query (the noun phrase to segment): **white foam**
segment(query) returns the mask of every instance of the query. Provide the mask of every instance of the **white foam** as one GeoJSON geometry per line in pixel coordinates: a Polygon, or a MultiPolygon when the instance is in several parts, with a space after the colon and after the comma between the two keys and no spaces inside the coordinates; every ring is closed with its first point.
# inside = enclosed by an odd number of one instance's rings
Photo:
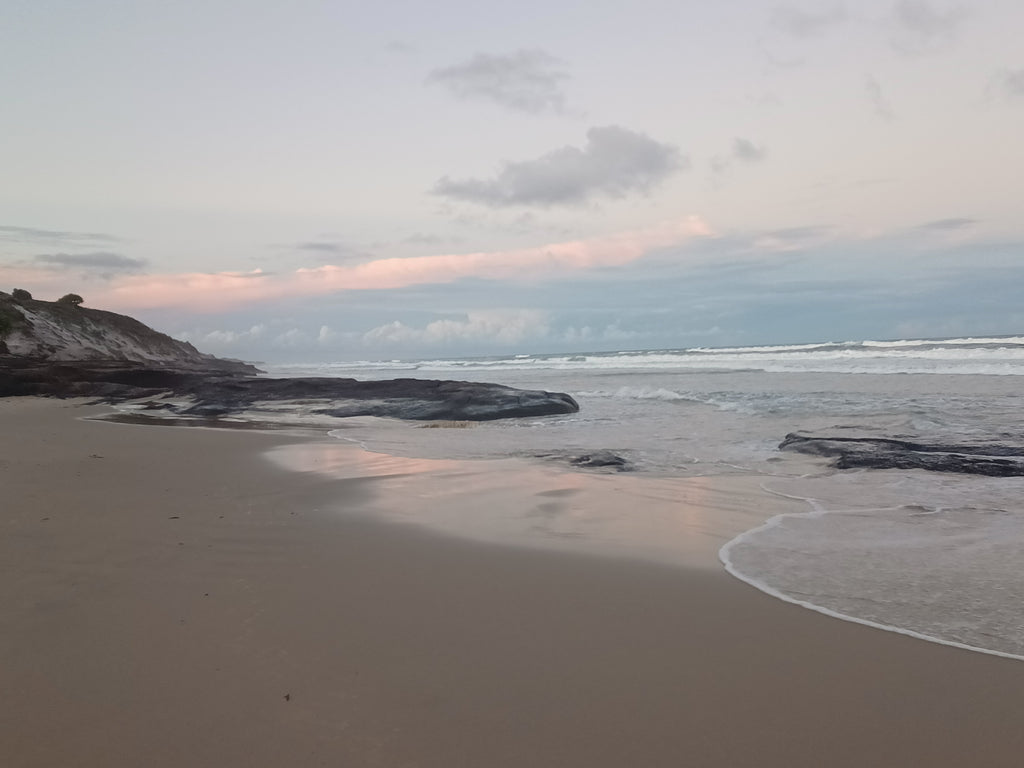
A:
{"type": "Polygon", "coordinates": [[[624,372],[661,371],[668,372],[757,371],[787,373],[904,373],[990,375],[1024,375],[1024,336],[927,340],[855,341],[784,345],[586,353],[515,355],[500,357],[399,361],[361,361],[271,366],[277,375],[346,375],[376,378],[400,374],[461,376],[534,371],[624,372]]]}
{"type": "Polygon", "coordinates": [[[691,395],[664,388],[638,387],[621,387],[613,391],[605,390],[586,390],[575,393],[580,397],[597,397],[614,398],[626,400],[656,400],[668,402],[691,401],[695,398],[691,395]]]}
{"type": "Polygon", "coordinates": [[[865,346],[888,348],[897,347],[957,346],[991,345],[1001,347],[1024,346],[1024,336],[1010,336],[1008,337],[971,337],[948,339],[926,340],[917,340],[913,339],[890,341],[876,341],[868,340],[860,342],[865,346]]]}
{"type": "MultiPolygon", "coordinates": [[[[731,575],[767,594],[779,599],[831,617],[943,645],[1005,658],[1024,661],[1024,655],[983,647],[929,634],[893,624],[881,622],[837,610],[796,597],[773,586],[763,579],[741,570],[736,564],[732,555],[733,549],[742,544],[756,545],[757,537],[782,525],[785,521],[798,518],[809,519],[820,518],[843,510],[826,510],[818,499],[783,493],[768,488],[762,484],[762,489],[767,493],[793,500],[805,502],[812,508],[806,512],[780,514],[771,518],[761,525],[745,532],[726,543],[719,551],[719,559],[731,575]]],[[[885,508],[875,509],[858,509],[857,513],[885,512],[885,508]]],[[[927,511],[931,514],[940,514],[942,509],[927,511]]]]}

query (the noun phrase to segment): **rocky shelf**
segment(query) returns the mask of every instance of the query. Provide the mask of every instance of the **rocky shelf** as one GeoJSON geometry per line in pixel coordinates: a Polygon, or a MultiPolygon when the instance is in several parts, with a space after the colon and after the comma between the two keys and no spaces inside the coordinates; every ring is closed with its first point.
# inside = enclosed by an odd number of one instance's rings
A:
{"type": "Polygon", "coordinates": [[[1016,442],[963,443],[919,438],[908,439],[867,436],[839,436],[797,432],[788,434],[780,445],[779,449],[826,457],[835,457],[834,466],[839,469],[867,468],[872,469],[914,469],[1004,477],[1011,476],[1024,476],[1024,444],[1016,442]]]}
{"type": "Polygon", "coordinates": [[[83,306],[81,297],[71,294],[55,302],[36,300],[26,291],[17,289],[8,294],[0,291],[0,397],[19,396],[87,397],[106,402],[149,399],[148,408],[183,417],[211,419],[245,413],[273,412],[278,418],[292,406],[306,414],[340,417],[371,415],[416,420],[458,420],[477,421],[562,414],[578,412],[578,404],[567,394],[515,389],[497,384],[409,379],[364,382],[346,378],[268,378],[250,364],[201,353],[190,344],[167,336],[128,316],[83,306]]]}
{"type": "Polygon", "coordinates": [[[0,396],[35,395],[65,397],[88,397],[107,402],[162,398],[149,406],[176,415],[208,418],[234,415],[272,408],[278,413],[288,402],[300,405],[305,413],[337,417],[382,416],[413,420],[460,420],[477,421],[574,413],[579,407],[570,395],[536,390],[522,390],[490,383],[409,379],[362,381],[345,378],[273,378],[250,375],[256,369],[241,363],[214,370],[167,366],[156,367],[133,362],[97,361],[57,362],[0,356],[0,396]]]}

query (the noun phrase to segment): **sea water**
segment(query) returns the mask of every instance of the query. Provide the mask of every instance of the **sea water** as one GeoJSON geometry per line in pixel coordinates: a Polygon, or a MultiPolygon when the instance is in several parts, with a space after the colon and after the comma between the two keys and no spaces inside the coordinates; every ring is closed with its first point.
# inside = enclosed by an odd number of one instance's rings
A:
{"type": "Polygon", "coordinates": [[[791,500],[793,512],[770,520],[725,544],[719,557],[732,574],[773,595],[833,615],[955,645],[1024,659],[1024,478],[998,478],[909,470],[834,471],[826,460],[780,452],[777,445],[789,431],[849,428],[879,436],[1024,442],[1024,337],[990,338],[851,342],[786,346],[503,356],[489,358],[342,362],[271,367],[270,374],[348,376],[365,379],[408,377],[487,381],[572,394],[580,404],[579,414],[492,422],[467,430],[375,429],[370,420],[337,433],[372,450],[430,458],[503,458],[577,454],[606,448],[629,460],[636,473],[653,477],[755,476],[764,495],[791,500]]]}

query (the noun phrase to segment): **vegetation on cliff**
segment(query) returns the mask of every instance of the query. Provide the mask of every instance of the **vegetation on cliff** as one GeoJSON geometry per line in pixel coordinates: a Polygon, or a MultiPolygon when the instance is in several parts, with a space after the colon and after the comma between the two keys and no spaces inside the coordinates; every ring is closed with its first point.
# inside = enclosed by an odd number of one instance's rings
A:
{"type": "Polygon", "coordinates": [[[83,299],[79,294],[70,293],[53,302],[39,300],[23,289],[15,289],[9,294],[0,291],[0,354],[49,361],[130,361],[166,364],[204,364],[216,359],[197,351],[191,344],[176,340],[147,326],[134,318],[112,312],[82,307],[83,299]]]}

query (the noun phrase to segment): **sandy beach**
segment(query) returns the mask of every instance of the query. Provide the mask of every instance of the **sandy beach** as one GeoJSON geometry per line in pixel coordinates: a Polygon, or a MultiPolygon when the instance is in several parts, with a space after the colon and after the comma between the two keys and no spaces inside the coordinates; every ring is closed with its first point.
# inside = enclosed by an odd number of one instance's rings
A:
{"type": "MultiPolygon", "coordinates": [[[[677,565],[452,538],[368,513],[419,505],[438,479],[411,468],[391,474],[290,472],[264,456],[287,445],[328,445],[326,436],[125,425],[81,420],[105,409],[56,400],[0,398],[0,683],[0,763],[6,766],[426,766],[645,766],[1020,766],[1024,749],[1019,707],[1024,696],[1024,664],[925,642],[827,617],[771,598],[729,576],[713,559],[726,531],[703,529],[724,489],[679,500],[693,539],[677,565]]],[[[530,473],[474,491],[479,506],[535,504],[530,473]]],[[[609,490],[606,479],[573,473],[578,489],[626,509],[639,498],[642,479],[609,490]]],[[[459,470],[467,476],[518,471],[510,463],[476,462],[459,470]]]]}

